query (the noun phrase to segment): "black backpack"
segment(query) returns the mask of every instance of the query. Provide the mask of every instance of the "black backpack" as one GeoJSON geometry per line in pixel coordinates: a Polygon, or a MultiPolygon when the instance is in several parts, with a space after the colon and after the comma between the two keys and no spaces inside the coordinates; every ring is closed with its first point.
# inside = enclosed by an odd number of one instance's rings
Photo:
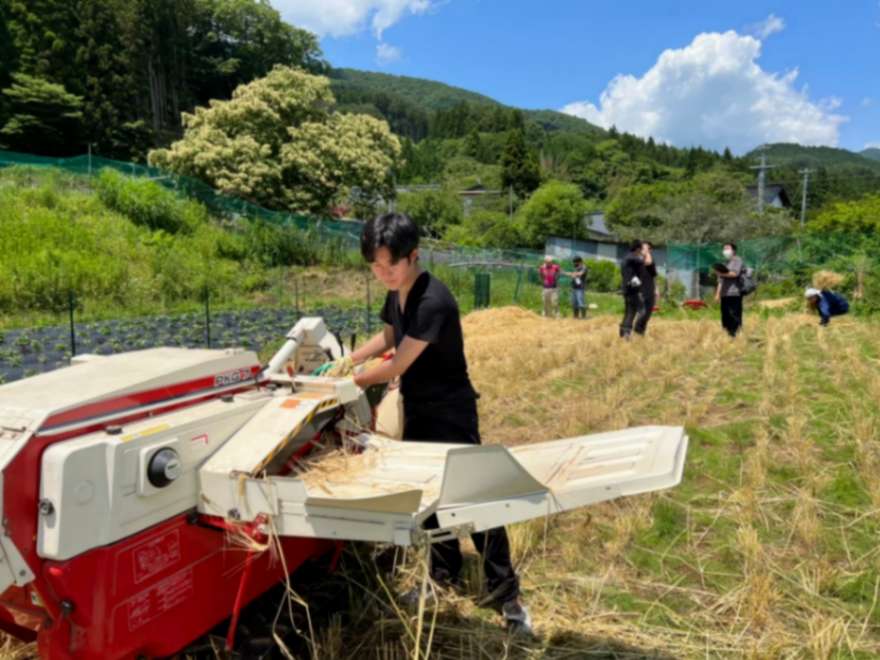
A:
{"type": "Polygon", "coordinates": [[[754,293],[757,288],[757,284],[754,269],[744,266],[739,277],[739,287],[741,295],[745,296],[754,293]]]}

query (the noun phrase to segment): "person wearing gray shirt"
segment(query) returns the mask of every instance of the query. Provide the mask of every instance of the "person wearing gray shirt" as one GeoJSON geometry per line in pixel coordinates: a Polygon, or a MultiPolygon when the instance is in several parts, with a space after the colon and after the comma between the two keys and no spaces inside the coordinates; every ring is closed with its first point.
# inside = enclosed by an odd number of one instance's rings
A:
{"type": "Polygon", "coordinates": [[[742,326],[742,292],[740,280],[740,276],[743,270],[743,261],[736,255],[736,243],[726,243],[723,247],[723,254],[727,264],[716,266],[716,273],[718,277],[718,283],[715,295],[715,301],[721,304],[721,321],[723,327],[731,337],[735,337],[742,326]]]}

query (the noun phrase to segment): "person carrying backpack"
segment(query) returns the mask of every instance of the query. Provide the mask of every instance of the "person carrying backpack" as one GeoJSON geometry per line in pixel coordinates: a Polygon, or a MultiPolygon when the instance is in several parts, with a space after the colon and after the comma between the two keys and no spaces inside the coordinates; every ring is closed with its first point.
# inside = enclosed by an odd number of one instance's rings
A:
{"type": "Polygon", "coordinates": [[[736,244],[731,242],[723,245],[723,255],[726,260],[725,264],[716,264],[716,271],[718,282],[715,295],[715,301],[721,303],[721,324],[731,337],[735,337],[742,326],[743,293],[741,277],[744,267],[742,259],[736,253],[736,244]]]}
{"type": "Polygon", "coordinates": [[[849,303],[843,295],[826,289],[820,290],[812,287],[805,290],[805,297],[810,307],[818,311],[820,318],[820,325],[824,326],[828,325],[832,316],[838,316],[848,313],[849,309],[849,303]]]}

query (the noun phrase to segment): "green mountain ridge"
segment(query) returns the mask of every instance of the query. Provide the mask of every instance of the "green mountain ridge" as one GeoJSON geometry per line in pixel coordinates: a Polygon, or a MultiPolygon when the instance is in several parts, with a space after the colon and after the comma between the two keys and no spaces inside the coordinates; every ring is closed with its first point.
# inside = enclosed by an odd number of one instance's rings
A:
{"type": "Polygon", "coordinates": [[[862,150],[859,154],[864,158],[880,161],[880,148],[873,147],[862,150]]]}
{"type": "MultiPolygon", "coordinates": [[[[401,101],[428,113],[443,110],[448,110],[461,103],[467,103],[488,106],[510,107],[492,98],[482,94],[436,81],[426,79],[345,68],[332,69],[329,74],[334,92],[342,90],[357,90],[398,97],[401,101]]],[[[605,134],[604,130],[582,119],[550,109],[522,109],[523,115],[538,124],[546,131],[565,131],[599,136],[605,134]]]]}
{"type": "MultiPolygon", "coordinates": [[[[862,169],[880,173],[880,149],[875,149],[876,155],[869,155],[864,152],[858,153],[844,149],[824,146],[805,146],[793,143],[775,143],[763,147],[769,165],[779,165],[812,168],[837,168],[841,167],[862,169]]],[[[745,155],[750,159],[758,159],[761,154],[761,148],[757,148],[745,155]]]]}

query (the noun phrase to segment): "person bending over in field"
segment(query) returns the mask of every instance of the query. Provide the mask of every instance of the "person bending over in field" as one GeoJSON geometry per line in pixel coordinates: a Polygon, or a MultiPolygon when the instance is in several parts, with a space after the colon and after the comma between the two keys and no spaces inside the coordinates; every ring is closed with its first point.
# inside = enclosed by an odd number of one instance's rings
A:
{"type": "Polygon", "coordinates": [[[805,297],[809,306],[820,314],[820,325],[827,326],[830,322],[831,317],[846,314],[849,310],[849,303],[843,295],[826,289],[807,288],[805,292],[805,297]]]}
{"type": "MultiPolygon", "coordinates": [[[[362,388],[400,378],[404,415],[403,438],[407,441],[477,444],[481,442],[476,401],[478,396],[470,381],[463,345],[463,334],[456,300],[444,284],[419,265],[419,229],[405,214],[389,213],[366,223],[361,236],[361,250],[374,275],[388,290],[381,316],[385,328],[350,356],[355,365],[384,353],[393,347],[396,351],[392,359],[354,376],[355,383],[362,388]]],[[[510,630],[531,633],[530,616],[520,601],[519,580],[511,561],[509,542],[504,528],[499,527],[471,537],[482,558],[489,599],[502,614],[510,630]]],[[[446,586],[459,585],[463,561],[458,539],[431,544],[430,575],[436,583],[446,586]]],[[[402,597],[409,604],[418,603],[419,592],[418,587],[402,597]]],[[[435,514],[425,521],[425,527],[431,529],[439,527],[435,514]]]]}

